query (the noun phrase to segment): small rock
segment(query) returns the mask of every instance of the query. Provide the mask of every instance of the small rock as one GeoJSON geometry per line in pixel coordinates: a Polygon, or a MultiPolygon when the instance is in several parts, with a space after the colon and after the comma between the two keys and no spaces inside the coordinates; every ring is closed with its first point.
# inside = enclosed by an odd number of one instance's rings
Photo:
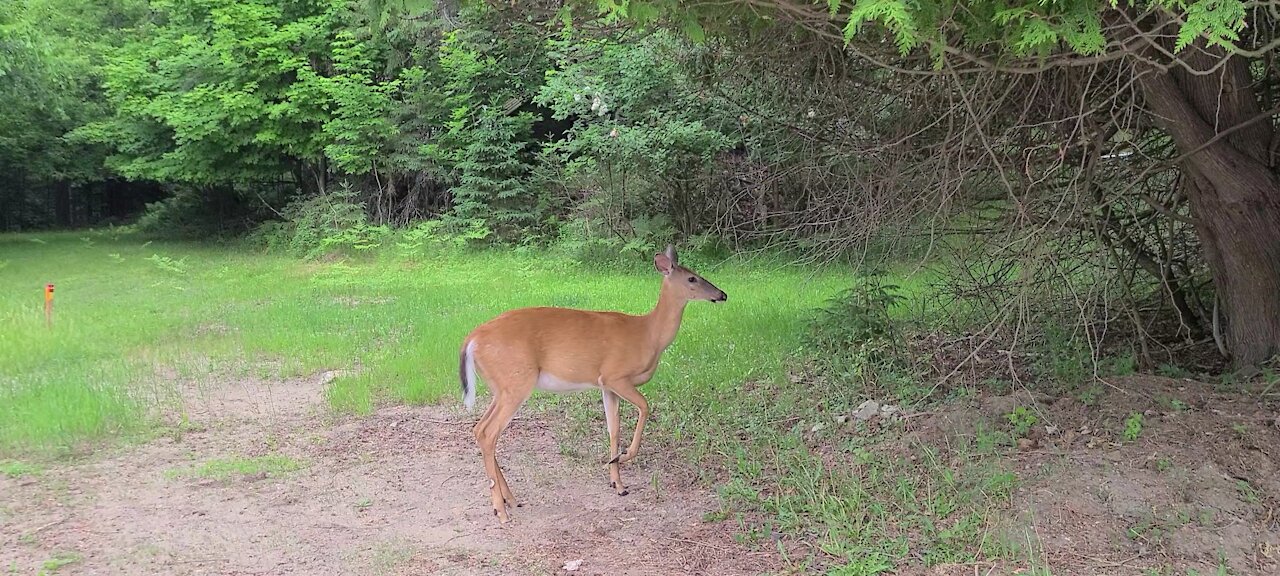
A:
{"type": "Polygon", "coordinates": [[[815,433],[821,430],[825,427],[823,423],[819,422],[820,423],[815,423],[811,428],[811,433],[815,433]]]}
{"type": "Polygon", "coordinates": [[[1036,448],[1037,444],[1034,440],[1027,438],[1020,438],[1017,442],[1018,448],[1022,450],[1028,450],[1036,448]]]}
{"type": "Polygon", "coordinates": [[[577,571],[580,567],[583,561],[582,559],[578,559],[565,562],[563,569],[570,572],[577,571]]]}
{"type": "Polygon", "coordinates": [[[1059,433],[1059,428],[1054,425],[1045,425],[1045,432],[1047,435],[1054,436],[1059,433]]]}
{"type": "Polygon", "coordinates": [[[880,407],[879,403],[873,400],[867,400],[860,405],[853,413],[852,416],[855,420],[864,421],[874,417],[880,413],[880,407]]]}
{"type": "Polygon", "coordinates": [[[881,405],[879,413],[882,418],[891,418],[900,412],[900,408],[895,405],[881,405]]]}

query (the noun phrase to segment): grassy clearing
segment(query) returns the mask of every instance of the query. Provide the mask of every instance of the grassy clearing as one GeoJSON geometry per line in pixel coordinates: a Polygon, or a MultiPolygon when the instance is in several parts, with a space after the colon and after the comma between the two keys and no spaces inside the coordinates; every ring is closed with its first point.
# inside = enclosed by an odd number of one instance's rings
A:
{"type": "MultiPolygon", "coordinates": [[[[326,393],[334,409],[364,414],[380,403],[457,402],[456,357],[460,339],[474,326],[511,307],[546,305],[643,312],[654,305],[659,279],[646,260],[622,270],[587,270],[562,257],[522,252],[444,252],[414,256],[388,254],[310,262],[242,249],[144,241],[130,235],[92,234],[0,235],[0,456],[65,452],[82,443],[150,433],[159,414],[181,408],[174,402],[178,381],[212,382],[236,375],[280,379],[342,369],[326,393]],[[41,286],[57,283],[55,327],[46,329],[41,310],[41,286]]],[[[811,310],[850,284],[851,273],[786,267],[770,262],[700,263],[690,254],[688,263],[732,296],[728,305],[690,304],[681,332],[645,392],[655,409],[645,452],[678,454],[695,465],[705,483],[719,488],[725,507],[712,517],[735,523],[746,546],[787,549],[787,543],[806,542],[815,546],[791,561],[802,571],[814,562],[837,574],[874,574],[910,557],[929,565],[1008,555],[1010,550],[990,536],[989,512],[1008,497],[1013,477],[986,458],[999,443],[990,439],[942,449],[905,440],[901,425],[872,433],[833,421],[867,398],[849,383],[819,384],[787,375],[811,310]]],[[[535,396],[533,407],[561,420],[584,452],[605,445],[598,396],[535,396]]],[[[171,472],[174,478],[286,473],[303,465],[281,456],[216,460],[171,472]]],[[[925,289],[923,278],[897,282],[907,293],[925,289]]]]}
{"type": "Polygon", "coordinates": [[[218,480],[225,480],[234,476],[238,477],[260,475],[271,477],[277,477],[305,468],[305,463],[283,455],[266,455],[254,457],[231,457],[215,459],[187,468],[168,470],[165,476],[171,479],[200,478],[218,480]]]}
{"type": "MultiPolygon", "coordinates": [[[[646,261],[620,271],[586,271],[566,259],[518,252],[440,253],[423,256],[376,255],[357,260],[313,262],[233,248],[143,241],[134,236],[102,232],[0,236],[0,454],[39,451],[65,452],[83,441],[145,433],[157,408],[174,411],[175,379],[206,380],[211,374],[290,378],[330,369],[346,369],[329,389],[329,400],[340,410],[365,413],[381,402],[430,403],[456,397],[456,357],[459,341],[472,327],[507,309],[533,304],[644,312],[656,299],[658,278],[646,261]],[[47,281],[57,284],[53,330],[44,327],[41,289],[47,281]]],[[[845,284],[841,274],[758,264],[701,265],[699,270],[735,297],[729,306],[694,305],[653,386],[677,398],[699,391],[725,396],[744,380],[778,378],[808,310],[845,284]]]]}

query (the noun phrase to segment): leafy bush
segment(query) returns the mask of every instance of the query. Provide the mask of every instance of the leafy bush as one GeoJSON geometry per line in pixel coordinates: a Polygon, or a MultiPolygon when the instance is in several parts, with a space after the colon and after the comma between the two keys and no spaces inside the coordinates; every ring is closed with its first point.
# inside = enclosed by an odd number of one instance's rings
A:
{"type": "MultiPolygon", "coordinates": [[[[634,44],[617,41],[586,41],[568,36],[550,43],[559,68],[549,73],[535,100],[553,111],[555,119],[574,119],[570,138],[547,147],[549,155],[558,157],[563,166],[563,181],[574,183],[576,217],[595,220],[627,237],[642,215],[661,215],[666,221],[648,223],[655,229],[678,230],[687,235],[699,234],[714,221],[715,208],[723,204],[722,190],[712,185],[715,156],[737,145],[727,113],[698,96],[703,90],[687,70],[689,61],[697,59],[698,49],[665,32],[657,32],[634,44]]],[[[634,235],[647,243],[643,231],[634,235]]]]}
{"type": "Polygon", "coordinates": [[[226,188],[210,187],[177,186],[172,196],[156,202],[147,204],[146,209],[133,226],[137,231],[150,236],[177,238],[202,238],[224,234],[242,234],[253,219],[253,210],[244,204],[234,192],[226,188]]]}
{"type": "Polygon", "coordinates": [[[1014,437],[1019,438],[1027,436],[1031,429],[1038,421],[1038,417],[1024,406],[1018,406],[1011,412],[1005,415],[1011,426],[1014,437]]]}
{"type": "Polygon", "coordinates": [[[1144,417],[1142,413],[1136,412],[1132,412],[1126,419],[1124,423],[1124,429],[1122,435],[1125,440],[1131,442],[1135,441],[1141,435],[1144,425],[1144,417]]]}
{"type": "MultiPolygon", "coordinates": [[[[594,267],[607,267],[622,266],[638,257],[647,258],[659,251],[667,244],[675,241],[675,233],[669,220],[660,215],[653,217],[641,217],[628,222],[626,232],[593,225],[593,221],[589,219],[575,219],[561,225],[557,248],[577,263],[594,267]]],[[[687,254],[682,249],[682,256],[687,254]]]]}
{"type": "Polygon", "coordinates": [[[288,205],[281,213],[285,220],[270,222],[260,227],[254,236],[270,250],[282,250],[294,255],[312,258],[331,252],[357,253],[380,247],[391,231],[388,227],[369,225],[365,206],[357,200],[357,192],[347,187],[342,187],[326,194],[296,200],[288,205]]]}

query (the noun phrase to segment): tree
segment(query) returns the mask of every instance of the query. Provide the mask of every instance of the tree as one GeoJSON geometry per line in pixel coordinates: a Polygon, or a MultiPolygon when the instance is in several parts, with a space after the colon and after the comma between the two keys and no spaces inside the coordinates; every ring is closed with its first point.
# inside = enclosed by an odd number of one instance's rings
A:
{"type": "Polygon", "coordinates": [[[701,87],[687,76],[688,44],[662,31],[637,40],[587,39],[566,35],[554,43],[558,67],[549,73],[536,100],[550,108],[556,118],[574,120],[568,139],[551,148],[563,158],[565,179],[583,180],[581,187],[600,190],[586,205],[596,201],[617,206],[605,214],[623,219],[624,223],[609,222],[611,229],[665,228],[668,220],[687,237],[707,232],[701,226],[714,221],[725,208],[711,189],[709,175],[716,155],[733,147],[735,139],[715,127],[727,114],[717,114],[698,93],[701,87]]]}
{"type": "MultiPolygon", "coordinates": [[[[1178,151],[1176,161],[1185,177],[1180,180],[1226,322],[1225,341],[1236,366],[1253,365],[1280,354],[1280,225],[1280,139],[1276,124],[1280,72],[1274,64],[1274,53],[1280,45],[1280,15],[1273,4],[1257,4],[1234,0],[1166,0],[1031,2],[997,2],[986,0],[896,0],[830,1],[822,5],[794,0],[677,3],[664,2],[605,1],[592,6],[610,17],[646,21],[664,17],[699,38],[705,29],[737,32],[780,20],[845,45],[851,53],[870,59],[888,71],[912,73],[901,63],[922,53],[930,59],[936,72],[957,75],[994,72],[1010,76],[1043,74],[1049,71],[1103,66],[1125,79],[1121,86],[1139,86],[1146,113],[1169,135],[1178,151]],[[896,58],[867,48],[888,42],[896,48],[896,58]]],[[[1062,145],[1063,157],[1097,140],[1099,134],[1085,133],[1062,145]]]]}
{"type": "Polygon", "coordinates": [[[125,30],[140,18],[142,3],[134,0],[86,1],[25,0],[0,4],[0,174],[5,174],[0,187],[0,228],[69,223],[75,187],[109,177],[101,164],[107,148],[68,138],[69,133],[83,124],[101,119],[109,111],[101,92],[99,68],[106,51],[120,42],[125,30]]]}

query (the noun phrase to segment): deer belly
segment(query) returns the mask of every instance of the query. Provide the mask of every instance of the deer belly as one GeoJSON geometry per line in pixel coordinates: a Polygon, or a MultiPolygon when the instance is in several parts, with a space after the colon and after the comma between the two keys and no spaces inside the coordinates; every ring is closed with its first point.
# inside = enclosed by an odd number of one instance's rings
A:
{"type": "Polygon", "coordinates": [[[545,372],[540,372],[536,384],[536,388],[540,390],[559,393],[578,392],[600,388],[599,382],[574,382],[565,380],[545,372]]]}

